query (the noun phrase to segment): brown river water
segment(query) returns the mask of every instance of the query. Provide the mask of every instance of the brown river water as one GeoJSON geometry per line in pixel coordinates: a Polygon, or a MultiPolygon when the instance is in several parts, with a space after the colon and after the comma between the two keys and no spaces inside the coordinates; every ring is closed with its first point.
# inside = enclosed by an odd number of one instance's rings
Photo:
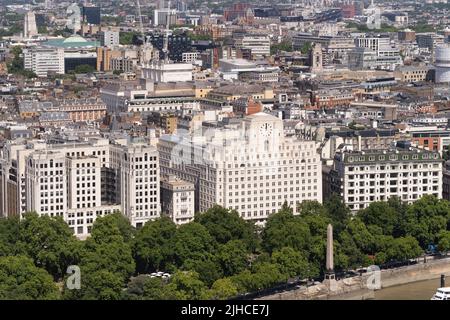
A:
{"type": "MultiPolygon", "coordinates": [[[[375,292],[375,300],[430,300],[440,285],[440,279],[438,278],[436,279],[416,282],[387,288],[379,290],[375,292]]],[[[447,278],[447,283],[449,280],[447,276],[447,278]]]]}

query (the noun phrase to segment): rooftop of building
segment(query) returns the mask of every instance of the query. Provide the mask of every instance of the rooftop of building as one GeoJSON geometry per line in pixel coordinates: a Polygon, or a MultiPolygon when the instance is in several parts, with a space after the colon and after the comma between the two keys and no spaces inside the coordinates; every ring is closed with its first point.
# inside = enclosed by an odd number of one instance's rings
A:
{"type": "MultiPolygon", "coordinates": [[[[355,155],[359,156],[372,155],[379,155],[377,156],[396,154],[433,154],[437,155],[430,159],[440,159],[439,153],[437,151],[433,151],[421,148],[411,146],[411,142],[407,141],[398,141],[396,144],[384,149],[374,149],[356,150],[346,149],[340,150],[340,153],[344,153],[348,155],[355,155]]],[[[359,161],[368,161],[367,160],[371,161],[382,160],[377,158],[369,159],[364,158],[359,161]]],[[[421,158],[424,159],[429,159],[427,158],[421,158]]],[[[389,160],[388,158],[384,160],[389,160]]],[[[355,161],[358,161],[356,158],[355,161]]]]}
{"type": "Polygon", "coordinates": [[[403,66],[399,66],[394,70],[397,71],[403,71],[401,72],[410,71],[425,70],[429,70],[434,69],[434,67],[430,65],[401,65],[403,66]]]}
{"type": "Polygon", "coordinates": [[[170,185],[170,186],[175,188],[178,187],[188,187],[192,188],[193,191],[194,189],[194,184],[184,180],[180,179],[180,178],[173,175],[168,175],[170,176],[162,176],[161,179],[162,184],[170,185]]]}
{"type": "Polygon", "coordinates": [[[53,112],[45,112],[40,115],[39,120],[42,121],[71,121],[70,115],[66,112],[55,111],[53,112]]]}
{"type": "Polygon", "coordinates": [[[259,93],[264,91],[265,87],[261,85],[253,84],[229,84],[213,90],[215,94],[216,93],[223,94],[235,95],[240,94],[259,93]]]}
{"type": "Polygon", "coordinates": [[[101,44],[97,41],[86,40],[86,39],[78,35],[74,35],[67,38],[58,38],[50,39],[43,43],[44,45],[48,46],[66,48],[91,48],[96,47],[100,45],[101,44]]]}
{"type": "Polygon", "coordinates": [[[364,137],[386,137],[393,136],[399,132],[399,130],[397,129],[373,129],[357,130],[353,130],[345,128],[343,128],[343,130],[336,131],[328,128],[326,131],[325,135],[327,138],[332,136],[349,137],[355,137],[359,136],[364,137]]]}

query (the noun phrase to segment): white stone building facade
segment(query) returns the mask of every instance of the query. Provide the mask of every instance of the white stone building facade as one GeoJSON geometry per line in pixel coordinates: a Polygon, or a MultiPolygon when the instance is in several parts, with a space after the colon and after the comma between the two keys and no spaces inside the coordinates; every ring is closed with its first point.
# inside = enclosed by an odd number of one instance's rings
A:
{"type": "Polygon", "coordinates": [[[294,137],[285,137],[283,133],[283,123],[281,119],[261,112],[247,117],[239,125],[209,130],[198,136],[183,137],[170,135],[160,137],[158,148],[160,154],[161,172],[165,174],[173,174],[182,179],[194,183],[196,192],[196,210],[203,212],[216,204],[238,211],[244,219],[263,223],[270,214],[277,212],[286,201],[297,214],[297,204],[305,200],[313,200],[322,201],[322,183],[320,158],[314,141],[301,141],[294,137]]]}
{"type": "Polygon", "coordinates": [[[159,160],[156,148],[147,142],[127,142],[124,138],[113,141],[103,138],[92,138],[87,141],[81,141],[53,144],[41,141],[27,142],[12,142],[6,145],[0,163],[0,189],[0,216],[6,217],[17,215],[22,217],[25,212],[35,211],[39,214],[53,216],[62,216],[78,237],[83,238],[88,235],[96,218],[120,210],[130,221],[133,226],[140,227],[148,221],[160,217],[160,203],[159,160]]]}
{"type": "Polygon", "coordinates": [[[408,203],[412,203],[427,194],[442,198],[442,160],[438,152],[429,151],[410,147],[379,150],[355,151],[342,151],[336,153],[333,166],[330,173],[331,191],[340,195],[351,210],[355,211],[366,208],[372,201],[386,201],[391,197],[395,196],[408,203]]]}

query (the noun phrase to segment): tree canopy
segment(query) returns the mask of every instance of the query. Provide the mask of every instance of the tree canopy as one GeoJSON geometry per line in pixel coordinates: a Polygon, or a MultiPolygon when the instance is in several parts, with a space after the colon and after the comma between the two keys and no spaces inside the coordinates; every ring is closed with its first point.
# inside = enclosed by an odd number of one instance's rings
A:
{"type": "Polygon", "coordinates": [[[36,267],[33,262],[33,260],[25,256],[9,256],[7,257],[0,257],[0,300],[54,300],[59,298],[59,291],[50,274],[47,273],[44,269],[36,267]]]}
{"type": "Polygon", "coordinates": [[[334,232],[334,254],[335,268],[337,272],[372,265],[417,258],[433,243],[442,254],[450,251],[450,203],[427,195],[410,205],[395,197],[385,202],[373,202],[366,208],[352,214],[337,196],[333,196],[322,204],[315,201],[305,201],[297,205],[297,216],[286,202],[279,211],[269,216],[264,227],[257,228],[253,223],[244,220],[236,211],[215,206],[203,213],[196,214],[195,221],[178,226],[169,218],[163,217],[150,221],[137,230],[131,226],[127,218],[118,212],[95,220],[90,237],[83,241],[75,238],[71,230],[61,217],[40,216],[35,213],[26,213],[20,221],[17,217],[0,219],[0,299],[101,299],[105,300],[130,299],[136,300],[185,299],[225,299],[246,293],[269,288],[292,279],[320,279],[324,276],[325,268],[327,225],[332,223],[334,232]],[[78,265],[81,271],[81,289],[70,290],[64,285],[60,294],[56,282],[60,286],[71,276],[65,273],[69,265],[78,265]],[[162,276],[152,272],[162,272],[162,276]]]}

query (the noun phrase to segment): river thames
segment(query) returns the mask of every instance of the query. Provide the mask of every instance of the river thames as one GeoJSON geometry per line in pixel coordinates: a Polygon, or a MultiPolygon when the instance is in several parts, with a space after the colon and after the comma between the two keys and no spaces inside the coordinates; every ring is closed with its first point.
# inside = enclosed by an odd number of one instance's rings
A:
{"type": "Polygon", "coordinates": [[[440,285],[440,278],[435,278],[437,279],[416,282],[387,288],[379,290],[375,292],[375,300],[430,300],[440,285]]]}

